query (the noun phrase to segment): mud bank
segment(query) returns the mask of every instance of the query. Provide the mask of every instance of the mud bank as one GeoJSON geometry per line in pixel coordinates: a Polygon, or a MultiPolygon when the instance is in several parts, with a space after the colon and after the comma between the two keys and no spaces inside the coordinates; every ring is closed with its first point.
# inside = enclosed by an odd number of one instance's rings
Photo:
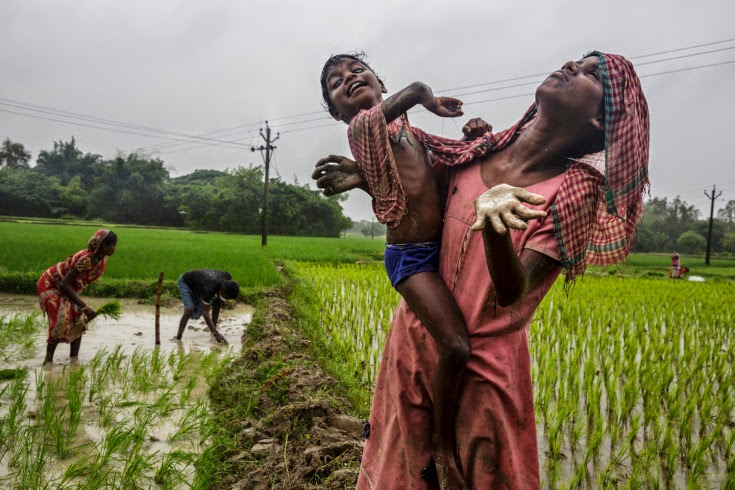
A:
{"type": "Polygon", "coordinates": [[[212,488],[251,490],[271,488],[306,489],[332,489],[355,488],[363,445],[362,434],[365,422],[350,415],[351,409],[335,380],[324,373],[317,363],[308,353],[309,344],[295,328],[291,308],[282,291],[274,291],[266,295],[244,339],[241,358],[234,362],[213,385],[210,391],[212,407],[221,429],[221,445],[227,448],[211,455],[219,459],[222,475],[212,488]]]}

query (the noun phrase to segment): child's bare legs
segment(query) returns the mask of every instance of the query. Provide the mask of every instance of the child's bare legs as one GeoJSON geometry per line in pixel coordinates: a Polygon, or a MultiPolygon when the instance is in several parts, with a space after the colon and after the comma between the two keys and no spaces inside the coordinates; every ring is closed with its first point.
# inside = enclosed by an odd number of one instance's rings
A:
{"type": "Polygon", "coordinates": [[[437,366],[433,387],[434,429],[432,452],[436,465],[441,489],[459,489],[465,487],[464,477],[456,459],[456,443],[455,428],[460,380],[470,355],[470,342],[464,318],[451,293],[438,273],[434,272],[422,272],[409,277],[399,282],[396,288],[433,337],[439,348],[440,357],[437,366]]]}

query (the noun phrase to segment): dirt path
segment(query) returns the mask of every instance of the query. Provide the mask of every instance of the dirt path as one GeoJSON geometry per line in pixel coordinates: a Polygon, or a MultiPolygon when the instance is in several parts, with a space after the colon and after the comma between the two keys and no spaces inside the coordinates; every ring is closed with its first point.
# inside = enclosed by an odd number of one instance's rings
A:
{"type": "Polygon", "coordinates": [[[242,356],[214,383],[210,393],[213,409],[222,429],[222,443],[227,449],[218,452],[223,477],[214,484],[214,488],[249,489],[330,489],[355,488],[362,450],[364,421],[348,415],[350,408],[348,403],[340,394],[336,381],[325,374],[308,352],[308,342],[294,326],[291,307],[280,290],[267,294],[244,338],[242,356]]]}

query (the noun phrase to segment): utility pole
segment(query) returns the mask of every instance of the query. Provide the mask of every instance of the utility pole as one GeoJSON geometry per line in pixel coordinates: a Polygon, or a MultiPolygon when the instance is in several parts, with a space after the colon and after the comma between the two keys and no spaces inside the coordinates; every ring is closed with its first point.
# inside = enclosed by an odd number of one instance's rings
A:
{"type": "Polygon", "coordinates": [[[252,152],[259,150],[263,158],[265,165],[265,173],[264,190],[262,210],[262,238],[261,242],[262,246],[266,246],[267,242],[268,228],[267,229],[268,211],[268,200],[269,178],[269,168],[271,153],[277,148],[271,145],[279,138],[280,133],[277,133],[276,137],[271,140],[271,129],[265,120],[266,130],[264,135],[263,130],[264,129],[260,128],[260,135],[265,141],[265,146],[261,145],[258,147],[251,147],[252,152]]]}
{"type": "Polygon", "coordinates": [[[711,209],[709,222],[707,242],[706,253],[706,258],[705,263],[708,267],[710,264],[710,259],[711,243],[713,223],[714,205],[716,199],[721,196],[722,192],[716,193],[716,187],[714,184],[711,196],[705,189],[704,193],[711,201],[711,209]]]}

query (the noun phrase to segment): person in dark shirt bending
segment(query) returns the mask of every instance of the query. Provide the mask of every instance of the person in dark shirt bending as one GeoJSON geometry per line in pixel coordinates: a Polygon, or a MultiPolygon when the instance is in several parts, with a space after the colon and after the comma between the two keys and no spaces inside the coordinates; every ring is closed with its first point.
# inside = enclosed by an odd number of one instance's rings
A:
{"type": "Polygon", "coordinates": [[[220,270],[200,269],[186,272],[181,275],[178,280],[178,287],[184,306],[184,312],[180,321],[176,340],[181,340],[185,328],[190,318],[196,319],[203,316],[207,326],[218,342],[227,344],[226,338],[216,329],[220,310],[226,299],[235,299],[239,293],[239,286],[237,282],[233,281],[230,273],[220,270]],[[210,318],[210,307],[213,313],[210,318]]]}

